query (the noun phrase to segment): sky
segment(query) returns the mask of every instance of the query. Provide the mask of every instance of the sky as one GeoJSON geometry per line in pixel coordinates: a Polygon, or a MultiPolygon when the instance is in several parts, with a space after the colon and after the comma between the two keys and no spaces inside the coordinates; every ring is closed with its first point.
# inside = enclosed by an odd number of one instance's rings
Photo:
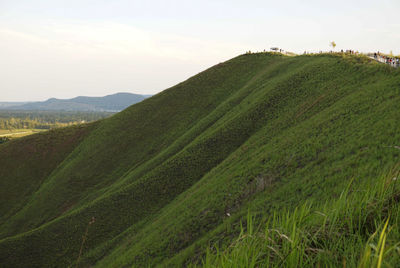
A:
{"type": "Polygon", "coordinates": [[[315,0],[248,1],[224,0],[181,1],[175,0],[164,1],[158,0],[137,1],[133,0],[70,0],[66,1],[50,0],[0,0],[0,101],[39,101],[51,98],[71,98],[77,96],[102,96],[119,92],[129,92],[141,94],[155,94],[176,84],[214,65],[249,51],[260,51],[276,47],[298,53],[330,50],[329,43],[334,40],[337,45],[336,50],[351,49],[362,52],[379,51],[389,53],[400,54],[400,0],[339,0],[335,1],[315,0]]]}

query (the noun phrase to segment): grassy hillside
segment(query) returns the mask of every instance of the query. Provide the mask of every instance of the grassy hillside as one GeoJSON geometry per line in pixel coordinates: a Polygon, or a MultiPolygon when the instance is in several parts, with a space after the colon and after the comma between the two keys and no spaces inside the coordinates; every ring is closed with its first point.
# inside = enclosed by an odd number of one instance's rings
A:
{"type": "Polygon", "coordinates": [[[399,246],[400,234],[398,226],[400,207],[398,202],[400,190],[397,182],[393,179],[399,172],[380,177],[375,181],[362,185],[353,185],[353,181],[344,189],[339,198],[317,205],[307,202],[292,210],[275,211],[270,215],[264,216],[261,224],[255,225],[256,216],[249,214],[241,227],[239,236],[222,249],[211,245],[201,265],[205,267],[364,267],[396,267],[400,261],[399,246]]]}
{"type": "MultiPolygon", "coordinates": [[[[178,266],[201,261],[209,245],[217,244],[222,248],[239,234],[241,218],[245,217],[249,208],[254,214],[266,216],[283,209],[289,212],[305,201],[320,205],[339,196],[351,179],[356,178],[353,185],[363,185],[392,170],[399,161],[400,123],[400,71],[374,63],[363,57],[330,55],[288,57],[264,53],[243,55],[215,66],[116,115],[85,127],[59,129],[52,140],[51,134],[43,133],[0,145],[0,155],[23,151],[27,143],[52,145],[36,148],[30,160],[17,155],[0,164],[2,189],[13,197],[2,200],[0,230],[0,263],[6,267],[66,267],[71,265],[109,267],[141,266],[146,265],[178,266]],[[82,136],[72,142],[59,144],[55,141],[74,133],[81,128],[82,136]],[[50,148],[69,144],[64,151],[50,148]],[[29,179],[36,183],[26,190],[21,185],[30,184],[29,179]],[[49,151],[58,153],[55,158],[49,151]]],[[[368,230],[357,245],[362,245],[374,231],[368,230]]],[[[258,225],[264,217],[257,217],[258,225]]]]}
{"type": "Polygon", "coordinates": [[[84,126],[78,126],[50,131],[11,141],[1,145],[0,150],[0,215],[0,221],[2,224],[7,221],[8,217],[17,211],[23,206],[27,204],[32,195],[37,191],[46,180],[51,173],[86,135],[93,128],[93,124],[84,126]]]}

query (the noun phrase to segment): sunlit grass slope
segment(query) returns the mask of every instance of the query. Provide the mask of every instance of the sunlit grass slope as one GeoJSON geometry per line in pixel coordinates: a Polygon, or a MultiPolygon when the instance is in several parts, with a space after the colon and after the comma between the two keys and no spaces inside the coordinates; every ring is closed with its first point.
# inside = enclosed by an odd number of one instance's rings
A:
{"type": "MultiPolygon", "coordinates": [[[[71,149],[60,156],[58,162],[44,168],[35,180],[37,184],[25,193],[13,183],[14,177],[27,184],[26,175],[37,169],[22,158],[18,167],[0,161],[0,169],[5,175],[1,182],[13,197],[1,207],[4,212],[0,226],[0,261],[6,267],[36,267],[77,265],[84,266],[115,267],[153,265],[179,266],[185,263],[200,261],[209,244],[218,241],[223,245],[237,236],[239,218],[245,216],[249,207],[258,213],[267,215],[281,209],[291,210],[303,201],[320,203],[339,195],[351,178],[359,178],[356,183],[372,180],[399,162],[400,120],[400,72],[371,62],[364,58],[329,55],[289,57],[265,53],[243,55],[215,66],[181,83],[88,128],[84,138],[71,145],[71,149]],[[22,193],[23,199],[15,198],[22,193]]],[[[23,149],[23,140],[0,145],[0,154],[23,149]]],[[[55,160],[48,153],[50,146],[38,149],[43,155],[32,155],[34,162],[41,157],[46,161],[55,160]]],[[[43,134],[30,136],[39,144],[49,139],[43,134]]],[[[58,136],[67,135],[75,128],[60,129],[58,136]]]]}
{"type": "Polygon", "coordinates": [[[400,262],[400,232],[398,226],[400,218],[400,205],[399,201],[400,193],[400,186],[396,179],[400,172],[391,172],[366,183],[355,185],[352,180],[338,197],[321,204],[316,205],[311,202],[306,202],[300,205],[293,210],[283,210],[275,211],[269,215],[256,215],[263,220],[256,226],[257,216],[249,213],[242,223],[239,236],[223,248],[210,246],[201,264],[192,266],[213,267],[363,267],[397,267],[400,262]]]}

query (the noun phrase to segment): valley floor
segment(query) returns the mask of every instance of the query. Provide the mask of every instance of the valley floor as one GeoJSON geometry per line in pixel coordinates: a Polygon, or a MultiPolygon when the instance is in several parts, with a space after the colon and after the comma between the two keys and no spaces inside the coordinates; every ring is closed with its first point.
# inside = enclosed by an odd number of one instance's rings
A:
{"type": "Polygon", "coordinates": [[[14,129],[12,130],[0,130],[0,137],[10,137],[14,138],[21,137],[33,134],[40,132],[46,131],[47,130],[39,129],[14,129]]]}

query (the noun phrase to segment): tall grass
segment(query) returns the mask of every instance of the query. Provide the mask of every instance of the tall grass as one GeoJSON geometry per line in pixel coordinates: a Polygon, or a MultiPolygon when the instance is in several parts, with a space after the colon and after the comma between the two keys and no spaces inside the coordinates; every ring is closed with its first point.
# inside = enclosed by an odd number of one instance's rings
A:
{"type": "Polygon", "coordinates": [[[400,262],[400,254],[399,243],[400,233],[398,228],[400,188],[396,182],[398,176],[390,176],[381,177],[378,181],[364,184],[362,188],[355,186],[352,181],[336,200],[328,202],[321,206],[315,206],[309,202],[301,205],[291,211],[282,211],[276,212],[269,216],[260,224],[255,223],[255,215],[247,214],[246,229],[242,225],[240,233],[236,240],[223,250],[217,247],[208,248],[202,263],[202,267],[361,267],[393,267],[400,262]]]}

